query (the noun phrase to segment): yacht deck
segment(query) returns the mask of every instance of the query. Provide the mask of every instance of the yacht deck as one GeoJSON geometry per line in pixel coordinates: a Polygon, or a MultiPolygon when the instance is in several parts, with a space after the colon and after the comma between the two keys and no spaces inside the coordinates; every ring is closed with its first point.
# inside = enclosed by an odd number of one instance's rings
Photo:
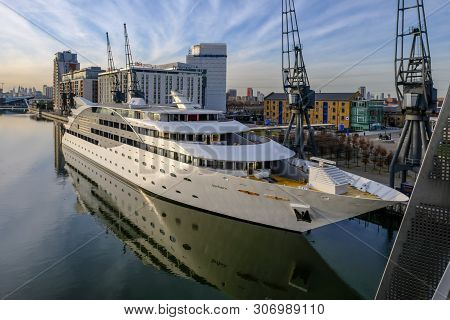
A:
{"type": "MultiPolygon", "coordinates": [[[[247,178],[258,181],[264,181],[264,182],[287,186],[295,188],[304,187],[308,187],[308,189],[314,191],[319,191],[315,189],[308,186],[307,182],[300,181],[277,175],[271,175],[270,178],[273,182],[270,182],[264,179],[260,179],[252,175],[247,178]]],[[[366,192],[362,191],[352,186],[349,186],[347,192],[341,195],[350,197],[359,198],[363,198],[376,200],[380,200],[379,196],[366,192]]]]}

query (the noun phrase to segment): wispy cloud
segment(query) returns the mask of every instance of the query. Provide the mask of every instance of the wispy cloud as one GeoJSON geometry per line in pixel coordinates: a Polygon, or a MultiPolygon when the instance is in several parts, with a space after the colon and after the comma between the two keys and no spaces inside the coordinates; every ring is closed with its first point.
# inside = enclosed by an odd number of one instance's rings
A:
{"type": "MultiPolygon", "coordinates": [[[[109,31],[116,65],[124,65],[123,22],[127,23],[134,60],[149,63],[162,63],[178,60],[182,62],[191,44],[202,42],[226,42],[228,46],[228,86],[242,90],[249,85],[265,92],[280,89],[281,1],[267,0],[252,1],[242,0],[130,0],[100,0],[95,2],[84,0],[0,0],[0,13],[3,27],[0,37],[0,80],[10,87],[18,84],[39,86],[44,83],[51,83],[52,58],[56,51],[72,48],[89,60],[78,57],[84,67],[94,63],[104,67],[106,63],[105,31],[109,31]],[[34,25],[3,6],[1,1],[27,17],[34,25]],[[34,26],[38,25],[63,42],[59,42],[34,26]]],[[[395,1],[387,0],[374,1],[368,0],[315,1],[297,0],[296,6],[307,67],[312,84],[318,86],[375,49],[381,44],[394,37],[396,6],[395,1]]],[[[366,85],[374,92],[393,92],[393,45],[389,45],[322,90],[353,90],[360,85],[366,85]]],[[[450,70],[449,61],[450,44],[448,40],[450,25],[448,18],[450,6],[446,6],[428,21],[433,61],[433,70],[437,85],[442,91],[448,86],[450,70]]],[[[429,0],[424,4],[429,12],[448,0],[429,0]]]]}

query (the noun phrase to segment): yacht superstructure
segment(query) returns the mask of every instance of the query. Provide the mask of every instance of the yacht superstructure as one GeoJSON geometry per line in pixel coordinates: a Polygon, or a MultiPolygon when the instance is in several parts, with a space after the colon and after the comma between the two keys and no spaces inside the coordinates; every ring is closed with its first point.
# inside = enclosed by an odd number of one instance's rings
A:
{"type": "Polygon", "coordinates": [[[250,222],[295,231],[302,232],[381,208],[393,203],[409,200],[403,194],[376,182],[342,171],[326,160],[313,158],[310,162],[295,158],[293,151],[267,138],[251,134],[248,127],[236,121],[227,121],[221,118],[221,112],[203,109],[173,91],[174,106],[146,106],[141,99],[132,99],[130,104],[113,105],[109,106],[95,104],[81,98],[76,98],[77,106],[69,120],[63,139],[63,144],[134,184],[156,195],[185,206],[250,222]]]}

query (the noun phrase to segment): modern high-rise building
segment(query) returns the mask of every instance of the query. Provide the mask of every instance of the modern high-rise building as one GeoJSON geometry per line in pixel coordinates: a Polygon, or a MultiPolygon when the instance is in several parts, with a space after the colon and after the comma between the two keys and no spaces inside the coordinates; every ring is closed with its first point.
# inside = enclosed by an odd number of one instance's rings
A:
{"type": "Polygon", "coordinates": [[[84,98],[95,103],[99,102],[98,101],[98,74],[104,71],[99,67],[89,67],[76,71],[67,73],[62,76],[62,80],[59,89],[60,93],[66,93],[67,97],[70,92],[75,96],[84,98]]]}
{"type": "Polygon", "coordinates": [[[226,85],[227,53],[227,48],[225,43],[201,43],[192,46],[186,58],[186,63],[195,66],[200,69],[206,70],[206,90],[205,103],[204,107],[208,109],[219,110],[225,112],[226,110],[226,85]]]}
{"type": "Polygon", "coordinates": [[[264,101],[264,97],[265,97],[263,93],[259,91],[257,91],[257,93],[256,98],[257,102],[262,102],[264,101]]]}
{"type": "Polygon", "coordinates": [[[231,97],[235,97],[233,98],[237,97],[237,90],[235,89],[229,89],[227,92],[228,96],[231,97]]]}
{"type": "Polygon", "coordinates": [[[235,89],[229,89],[226,94],[226,101],[236,101],[237,97],[237,90],[235,89]]]}
{"type": "Polygon", "coordinates": [[[366,88],[365,86],[361,86],[359,89],[359,92],[362,99],[366,99],[367,98],[366,95],[366,88]]]}
{"type": "Polygon", "coordinates": [[[54,59],[53,80],[53,98],[54,106],[55,110],[61,110],[62,106],[62,99],[60,89],[60,85],[62,78],[63,74],[67,73],[71,71],[75,71],[80,69],[80,65],[77,59],[77,54],[70,51],[65,51],[61,52],[57,52],[54,59]]]}
{"type": "Polygon", "coordinates": [[[53,98],[53,87],[51,86],[43,85],[43,89],[42,92],[44,97],[49,99],[53,98]]]}

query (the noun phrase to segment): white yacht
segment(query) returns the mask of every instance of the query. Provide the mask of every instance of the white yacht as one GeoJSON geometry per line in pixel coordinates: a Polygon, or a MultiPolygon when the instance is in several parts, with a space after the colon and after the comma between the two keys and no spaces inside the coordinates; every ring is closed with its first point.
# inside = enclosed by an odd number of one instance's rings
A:
{"type": "Polygon", "coordinates": [[[397,191],[381,184],[338,169],[332,162],[317,158],[306,161],[296,158],[293,151],[269,139],[249,133],[250,128],[236,121],[224,120],[220,112],[204,109],[172,91],[174,102],[172,106],[147,106],[142,99],[133,98],[129,104],[103,105],[92,103],[82,98],[76,98],[77,108],[73,110],[65,129],[63,144],[115,174],[138,186],[154,195],[184,206],[253,223],[300,232],[309,230],[378,209],[394,203],[407,201],[408,197],[397,191]]]}

